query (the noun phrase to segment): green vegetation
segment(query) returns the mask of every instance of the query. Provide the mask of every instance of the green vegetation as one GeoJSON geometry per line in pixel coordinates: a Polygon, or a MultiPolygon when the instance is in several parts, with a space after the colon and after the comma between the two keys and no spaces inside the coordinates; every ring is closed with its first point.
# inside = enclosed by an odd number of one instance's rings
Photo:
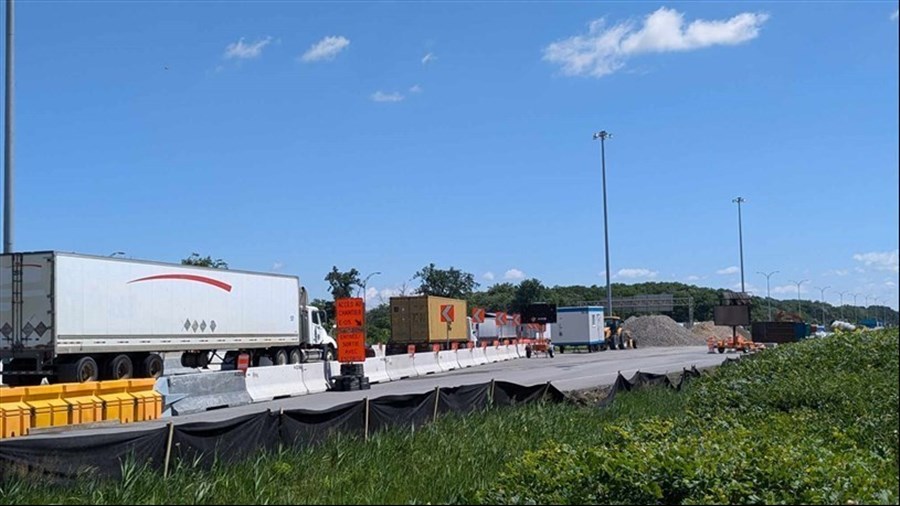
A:
{"type": "Polygon", "coordinates": [[[898,386],[900,375],[897,329],[889,331],[844,334],[776,348],[719,369],[714,374],[693,380],[680,392],[656,388],[619,395],[610,408],[544,404],[489,411],[468,416],[448,416],[415,431],[397,429],[376,435],[367,442],[358,437],[337,437],[317,447],[262,455],[254,461],[217,465],[209,472],[183,462],[174,465],[165,481],[159,473],[127,465],[122,480],[104,482],[86,478],[69,487],[48,486],[42,478],[28,477],[0,485],[0,504],[138,504],[239,503],[314,504],[495,503],[542,504],[607,503],[898,503],[898,386]]]}

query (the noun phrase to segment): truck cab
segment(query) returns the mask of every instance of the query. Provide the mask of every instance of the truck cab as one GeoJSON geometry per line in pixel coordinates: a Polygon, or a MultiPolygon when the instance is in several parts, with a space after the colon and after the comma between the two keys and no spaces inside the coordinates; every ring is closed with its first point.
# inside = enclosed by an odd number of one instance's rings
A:
{"type": "Polygon", "coordinates": [[[337,344],[333,337],[329,334],[325,327],[327,319],[325,311],[313,306],[305,305],[301,307],[301,341],[300,346],[306,358],[313,352],[317,351],[323,360],[335,360],[336,356],[337,344]]]}

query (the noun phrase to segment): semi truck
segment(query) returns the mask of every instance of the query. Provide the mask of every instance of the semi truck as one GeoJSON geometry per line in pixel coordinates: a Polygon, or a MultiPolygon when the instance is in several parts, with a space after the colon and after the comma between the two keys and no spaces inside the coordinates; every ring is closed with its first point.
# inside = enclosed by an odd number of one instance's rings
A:
{"type": "Polygon", "coordinates": [[[181,351],[183,366],[205,368],[215,350],[224,351],[223,368],[228,368],[242,352],[248,354],[252,365],[257,365],[263,356],[278,365],[316,359],[333,360],[338,346],[324,328],[325,312],[309,305],[306,291],[296,276],[220,269],[147,261],[45,251],[0,255],[0,351],[4,381],[9,384],[30,384],[46,376],[61,381],[83,381],[161,376],[164,365],[160,352],[181,351]]]}

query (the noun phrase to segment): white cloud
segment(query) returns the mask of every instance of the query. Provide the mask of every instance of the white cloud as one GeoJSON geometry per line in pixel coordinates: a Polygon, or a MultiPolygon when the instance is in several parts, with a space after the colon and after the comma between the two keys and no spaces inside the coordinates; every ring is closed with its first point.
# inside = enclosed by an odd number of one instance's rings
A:
{"type": "Polygon", "coordinates": [[[900,14],[900,10],[896,9],[895,10],[891,15],[890,18],[893,21],[897,21],[898,19],[898,14],[900,14]]]}
{"type": "Polygon", "coordinates": [[[526,276],[522,271],[518,269],[513,268],[506,271],[504,275],[504,279],[511,280],[515,280],[522,279],[526,276]]]}
{"type": "Polygon", "coordinates": [[[872,252],[860,254],[854,254],[853,259],[863,263],[867,267],[871,266],[878,270],[888,270],[896,273],[900,272],[900,249],[896,249],[892,251],[882,252],[872,252]]]}
{"type": "Polygon", "coordinates": [[[832,274],[839,276],[846,276],[850,273],[848,269],[835,269],[828,272],[832,274]]]}
{"type": "Polygon", "coordinates": [[[272,270],[275,271],[279,271],[283,269],[284,265],[284,263],[279,261],[277,261],[273,263],[272,270]]]}
{"type": "Polygon", "coordinates": [[[690,275],[685,278],[688,281],[696,281],[701,279],[699,276],[695,275],[690,275]]]}
{"type": "Polygon", "coordinates": [[[385,288],[379,289],[375,287],[367,287],[365,297],[367,307],[370,309],[383,303],[387,303],[391,297],[397,296],[401,295],[401,289],[385,288]]]}
{"type": "Polygon", "coordinates": [[[623,67],[628,58],[641,54],[693,50],[716,45],[735,45],[757,38],[762,24],[769,18],[768,14],[744,12],[726,20],[696,20],[686,25],[683,14],[673,9],[663,7],[646,16],[641,27],[631,21],[624,21],[607,28],[603,18],[590,23],[588,35],[577,35],[551,44],[544,48],[543,60],[561,65],[564,75],[587,75],[599,77],[611,74],[623,67]]]}
{"type": "Polygon", "coordinates": [[[740,272],[740,269],[736,266],[729,266],[729,267],[722,269],[716,271],[717,274],[722,275],[735,274],[740,272]]]}
{"type": "Polygon", "coordinates": [[[266,37],[250,44],[244,44],[244,39],[242,36],[238,42],[232,43],[227,46],[222,58],[229,59],[235,58],[240,59],[250,59],[259,57],[264,47],[271,43],[272,37],[266,37]]]}
{"type": "Polygon", "coordinates": [[[621,269],[617,272],[617,276],[628,278],[652,278],[657,277],[658,271],[652,271],[648,269],[642,268],[625,268],[621,269]]]}
{"type": "Polygon", "coordinates": [[[397,102],[402,101],[405,97],[401,94],[397,92],[390,93],[386,93],[379,90],[374,93],[370,96],[371,100],[378,102],[397,102]]]}
{"type": "Polygon", "coordinates": [[[437,59],[437,58],[431,51],[421,58],[421,63],[424,65],[429,63],[437,59]]]}
{"type": "Polygon", "coordinates": [[[423,89],[420,85],[416,84],[411,87],[407,90],[411,93],[420,93],[424,90],[423,89]]]}
{"type": "MultiPolygon", "coordinates": [[[[787,285],[782,285],[771,288],[771,293],[776,294],[790,294],[797,295],[797,284],[789,284],[787,285]]],[[[805,286],[801,285],[800,293],[806,293],[807,291],[805,286]]]]}
{"type": "Polygon", "coordinates": [[[305,62],[311,62],[325,60],[332,60],[345,48],[350,44],[349,40],[342,36],[327,36],[312,46],[302,55],[301,60],[305,62]]]}
{"type": "Polygon", "coordinates": [[[493,272],[487,271],[489,272],[485,272],[482,276],[485,280],[491,281],[494,280],[495,276],[494,276],[493,272]]]}
{"type": "Polygon", "coordinates": [[[889,280],[884,283],[885,286],[892,287],[896,286],[896,283],[892,281],[889,280]]]}

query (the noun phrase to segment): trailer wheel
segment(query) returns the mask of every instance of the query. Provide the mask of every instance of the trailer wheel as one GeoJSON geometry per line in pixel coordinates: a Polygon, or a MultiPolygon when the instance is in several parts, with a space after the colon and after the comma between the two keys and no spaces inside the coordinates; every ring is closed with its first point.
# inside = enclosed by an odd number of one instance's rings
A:
{"type": "Polygon", "coordinates": [[[303,358],[301,350],[297,347],[293,347],[295,348],[291,348],[289,360],[289,364],[298,364],[303,362],[303,358]]]}
{"type": "Polygon", "coordinates": [[[288,352],[283,348],[276,350],[274,355],[273,360],[274,365],[284,365],[288,364],[289,357],[288,356],[288,352]]]}
{"type": "Polygon", "coordinates": [[[78,359],[74,366],[75,376],[75,381],[79,382],[96,381],[99,375],[97,362],[91,356],[86,356],[78,359]]]}
{"type": "Polygon", "coordinates": [[[164,360],[157,354],[150,354],[143,358],[141,369],[141,377],[150,378],[158,378],[163,375],[164,365],[164,360]]]}
{"type": "Polygon", "coordinates": [[[134,372],[133,365],[131,358],[123,354],[121,354],[116,356],[108,362],[107,369],[107,375],[109,379],[115,380],[132,378],[134,372]]]}

